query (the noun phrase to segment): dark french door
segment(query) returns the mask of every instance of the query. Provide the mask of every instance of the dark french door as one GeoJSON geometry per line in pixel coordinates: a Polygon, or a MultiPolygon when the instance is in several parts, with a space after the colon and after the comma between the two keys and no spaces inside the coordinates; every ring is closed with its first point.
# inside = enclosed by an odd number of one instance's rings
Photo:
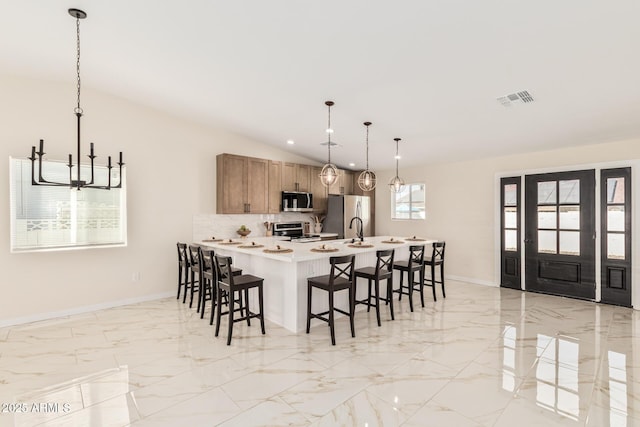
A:
{"type": "Polygon", "coordinates": [[[601,170],[601,228],[602,232],[601,245],[601,302],[631,307],[631,184],[631,167],[601,170]]]}
{"type": "Polygon", "coordinates": [[[514,289],[521,289],[521,208],[520,204],[521,196],[521,177],[501,178],[501,287],[506,287],[514,289]]]}
{"type": "Polygon", "coordinates": [[[586,299],[595,299],[595,239],[596,235],[595,212],[595,170],[583,170],[525,176],[525,231],[524,235],[525,257],[525,278],[526,290],[586,299]]]}

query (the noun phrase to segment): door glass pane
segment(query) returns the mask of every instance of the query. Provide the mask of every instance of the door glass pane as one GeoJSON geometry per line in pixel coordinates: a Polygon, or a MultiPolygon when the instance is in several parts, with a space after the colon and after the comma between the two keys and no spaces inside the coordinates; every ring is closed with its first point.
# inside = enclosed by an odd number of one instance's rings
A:
{"type": "Polygon", "coordinates": [[[557,245],[557,235],[556,231],[542,230],[538,230],[538,253],[548,253],[553,254],[557,253],[556,247],[557,245]]]}
{"type": "Polygon", "coordinates": [[[560,229],[580,230],[580,206],[559,206],[560,215],[560,229]]]}
{"type": "Polygon", "coordinates": [[[625,207],[622,205],[618,206],[607,206],[607,231],[625,231],[625,207]]]}
{"type": "Polygon", "coordinates": [[[557,215],[556,210],[556,206],[538,206],[538,228],[555,229],[557,228],[556,215],[557,215]]]}
{"type": "Polygon", "coordinates": [[[618,177],[616,178],[607,178],[607,203],[625,203],[624,192],[624,177],[618,177]]]}
{"type": "Polygon", "coordinates": [[[513,207],[505,207],[504,210],[504,227],[507,228],[518,228],[517,219],[517,208],[513,207]]]}
{"type": "Polygon", "coordinates": [[[548,182],[538,182],[538,204],[557,204],[556,181],[550,181],[548,182]]]}
{"type": "Polygon", "coordinates": [[[517,184],[509,184],[504,186],[504,206],[516,206],[517,204],[517,184]]]}
{"type": "Polygon", "coordinates": [[[504,231],[505,235],[505,250],[508,251],[517,251],[517,230],[506,230],[504,231]]]}
{"type": "Polygon", "coordinates": [[[625,259],[625,235],[617,233],[608,233],[607,238],[607,257],[610,259],[625,259]]]}
{"type": "Polygon", "coordinates": [[[580,180],[560,180],[559,183],[559,188],[560,198],[559,203],[565,204],[566,203],[580,203],[580,180]]]}
{"type": "Polygon", "coordinates": [[[580,256],[580,231],[560,231],[560,254],[573,255],[580,256]]]}

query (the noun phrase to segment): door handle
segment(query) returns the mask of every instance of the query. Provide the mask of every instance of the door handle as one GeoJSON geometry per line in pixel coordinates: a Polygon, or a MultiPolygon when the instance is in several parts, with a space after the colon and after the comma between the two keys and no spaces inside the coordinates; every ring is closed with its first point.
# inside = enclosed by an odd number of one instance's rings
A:
{"type": "Polygon", "coordinates": [[[531,239],[526,239],[525,238],[524,243],[529,244],[533,243],[533,240],[531,239]]]}

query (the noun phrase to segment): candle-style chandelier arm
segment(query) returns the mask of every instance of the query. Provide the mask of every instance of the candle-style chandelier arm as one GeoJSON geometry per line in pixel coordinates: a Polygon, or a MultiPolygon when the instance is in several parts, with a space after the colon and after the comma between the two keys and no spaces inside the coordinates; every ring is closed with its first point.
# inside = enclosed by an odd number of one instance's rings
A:
{"type": "Polygon", "coordinates": [[[76,51],[77,105],[74,111],[77,122],[76,130],[77,134],[76,180],[73,179],[73,155],[69,154],[67,165],[69,169],[69,182],[47,181],[43,176],[43,172],[44,140],[40,139],[39,146],[39,150],[36,151],[36,147],[32,145],[31,156],[27,158],[31,161],[31,175],[32,185],[49,186],[66,186],[79,190],[83,188],[105,189],[109,190],[113,188],[122,188],[122,168],[125,164],[123,161],[122,152],[119,153],[119,182],[116,186],[111,185],[111,172],[112,168],[110,155],[108,158],[107,175],[107,185],[96,185],[95,180],[94,158],[98,157],[94,155],[94,144],[90,142],[90,154],[87,156],[90,160],[90,181],[82,180],[81,149],[81,119],[83,112],[80,103],[81,88],[80,65],[80,20],[85,19],[87,15],[84,11],[74,8],[68,10],[69,14],[76,19],[76,32],[77,36],[76,51]],[[38,175],[37,180],[35,175],[36,159],[38,162],[38,175]]]}

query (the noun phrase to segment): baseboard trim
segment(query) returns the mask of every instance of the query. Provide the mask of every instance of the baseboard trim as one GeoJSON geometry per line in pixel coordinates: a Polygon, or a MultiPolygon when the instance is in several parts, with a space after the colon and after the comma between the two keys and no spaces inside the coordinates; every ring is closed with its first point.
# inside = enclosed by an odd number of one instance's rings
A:
{"type": "Polygon", "coordinates": [[[465,282],[486,286],[495,287],[499,287],[499,285],[491,281],[482,280],[474,278],[465,277],[452,275],[445,275],[445,279],[449,279],[457,281],[465,282]]]}
{"type": "Polygon", "coordinates": [[[0,320],[0,328],[25,324],[45,320],[53,319],[102,310],[115,307],[123,306],[175,296],[175,292],[171,291],[132,298],[80,307],[60,311],[45,313],[41,313],[29,316],[0,320]]]}

